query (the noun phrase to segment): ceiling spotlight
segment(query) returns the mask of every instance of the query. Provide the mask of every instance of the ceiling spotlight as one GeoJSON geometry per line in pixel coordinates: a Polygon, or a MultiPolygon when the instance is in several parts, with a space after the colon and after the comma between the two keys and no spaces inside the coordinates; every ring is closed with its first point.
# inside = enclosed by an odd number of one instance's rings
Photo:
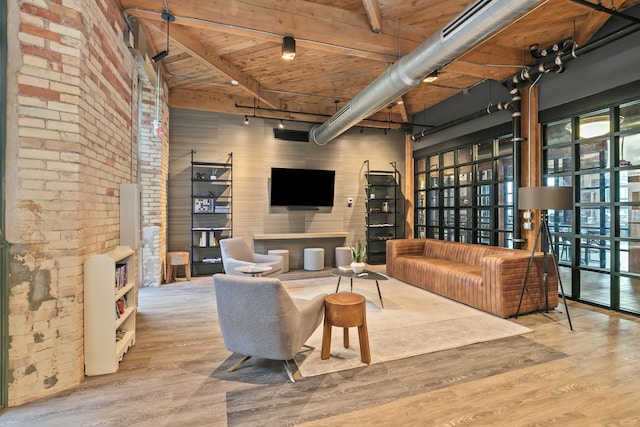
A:
{"type": "Polygon", "coordinates": [[[438,70],[434,70],[434,71],[425,77],[424,76],[423,82],[425,83],[429,83],[433,82],[437,80],[439,76],[439,74],[438,70]]]}
{"type": "Polygon", "coordinates": [[[245,115],[244,118],[244,124],[249,124],[249,119],[247,115],[245,115]]]}
{"type": "Polygon", "coordinates": [[[159,53],[155,55],[152,59],[153,62],[156,63],[160,61],[168,55],[168,51],[166,50],[164,50],[159,53]]]}
{"type": "Polygon", "coordinates": [[[237,86],[239,85],[239,82],[237,80],[233,79],[232,79],[230,83],[232,84],[230,85],[237,86]]]}
{"type": "Polygon", "coordinates": [[[284,123],[282,119],[281,119],[279,124],[279,128],[282,128],[280,129],[284,128],[284,123]]]}
{"type": "Polygon", "coordinates": [[[175,16],[170,13],[168,9],[165,9],[161,15],[162,19],[167,22],[166,37],[167,35],[166,45],[166,49],[155,55],[152,59],[153,62],[156,63],[162,60],[168,55],[169,51],[169,23],[175,21],[175,16]]]}
{"type": "Polygon", "coordinates": [[[282,58],[288,60],[294,59],[296,53],[295,40],[292,35],[284,35],[282,42],[282,58]]]}

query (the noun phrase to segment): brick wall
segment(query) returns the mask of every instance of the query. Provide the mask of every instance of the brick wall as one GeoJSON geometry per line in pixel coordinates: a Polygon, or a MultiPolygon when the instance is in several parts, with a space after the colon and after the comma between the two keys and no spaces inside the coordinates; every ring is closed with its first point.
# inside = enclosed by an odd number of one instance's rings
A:
{"type": "MultiPolygon", "coordinates": [[[[144,239],[142,251],[143,275],[142,286],[158,286],[162,283],[165,269],[166,249],[166,223],[167,195],[166,186],[168,170],[168,115],[166,97],[167,91],[161,79],[159,100],[157,98],[157,88],[141,66],[140,71],[140,125],[139,134],[140,156],[140,182],[143,188],[143,219],[144,239]],[[159,110],[159,117],[162,123],[162,135],[158,136],[154,134],[153,122],[156,117],[156,105],[158,101],[160,105],[159,110]]],[[[157,75],[152,77],[157,81],[157,75]]]]}
{"type": "Polygon", "coordinates": [[[7,175],[6,213],[7,239],[10,243],[9,354],[9,405],[12,406],[77,385],[83,377],[83,262],[89,255],[111,249],[119,244],[119,220],[118,189],[120,183],[135,182],[137,162],[136,130],[137,112],[137,64],[123,42],[124,20],[114,0],[76,1],[25,0],[8,2],[8,30],[7,175]]]}

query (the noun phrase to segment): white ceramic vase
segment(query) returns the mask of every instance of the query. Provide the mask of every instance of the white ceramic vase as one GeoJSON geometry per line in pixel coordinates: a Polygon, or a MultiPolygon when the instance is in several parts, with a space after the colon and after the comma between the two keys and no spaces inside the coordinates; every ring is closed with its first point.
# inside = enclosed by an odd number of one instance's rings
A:
{"type": "Polygon", "coordinates": [[[362,262],[352,262],[350,265],[351,268],[354,273],[358,274],[362,272],[365,268],[366,264],[362,262]]]}

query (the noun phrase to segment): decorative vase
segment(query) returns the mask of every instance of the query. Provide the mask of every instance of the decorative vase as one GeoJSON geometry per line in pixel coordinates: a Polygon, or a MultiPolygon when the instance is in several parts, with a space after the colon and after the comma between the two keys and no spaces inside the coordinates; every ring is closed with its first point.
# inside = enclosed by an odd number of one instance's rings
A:
{"type": "Polygon", "coordinates": [[[351,268],[353,272],[357,274],[362,273],[362,272],[365,268],[366,264],[362,262],[352,262],[350,265],[351,268]]]}

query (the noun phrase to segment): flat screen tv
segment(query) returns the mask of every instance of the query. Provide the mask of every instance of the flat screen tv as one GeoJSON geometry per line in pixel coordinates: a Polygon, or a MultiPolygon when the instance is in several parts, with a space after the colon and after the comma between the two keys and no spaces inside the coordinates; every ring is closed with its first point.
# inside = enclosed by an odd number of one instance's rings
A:
{"type": "Polygon", "coordinates": [[[270,202],[271,206],[300,207],[330,207],[334,204],[335,170],[304,169],[291,168],[271,168],[271,189],[270,202]]]}

